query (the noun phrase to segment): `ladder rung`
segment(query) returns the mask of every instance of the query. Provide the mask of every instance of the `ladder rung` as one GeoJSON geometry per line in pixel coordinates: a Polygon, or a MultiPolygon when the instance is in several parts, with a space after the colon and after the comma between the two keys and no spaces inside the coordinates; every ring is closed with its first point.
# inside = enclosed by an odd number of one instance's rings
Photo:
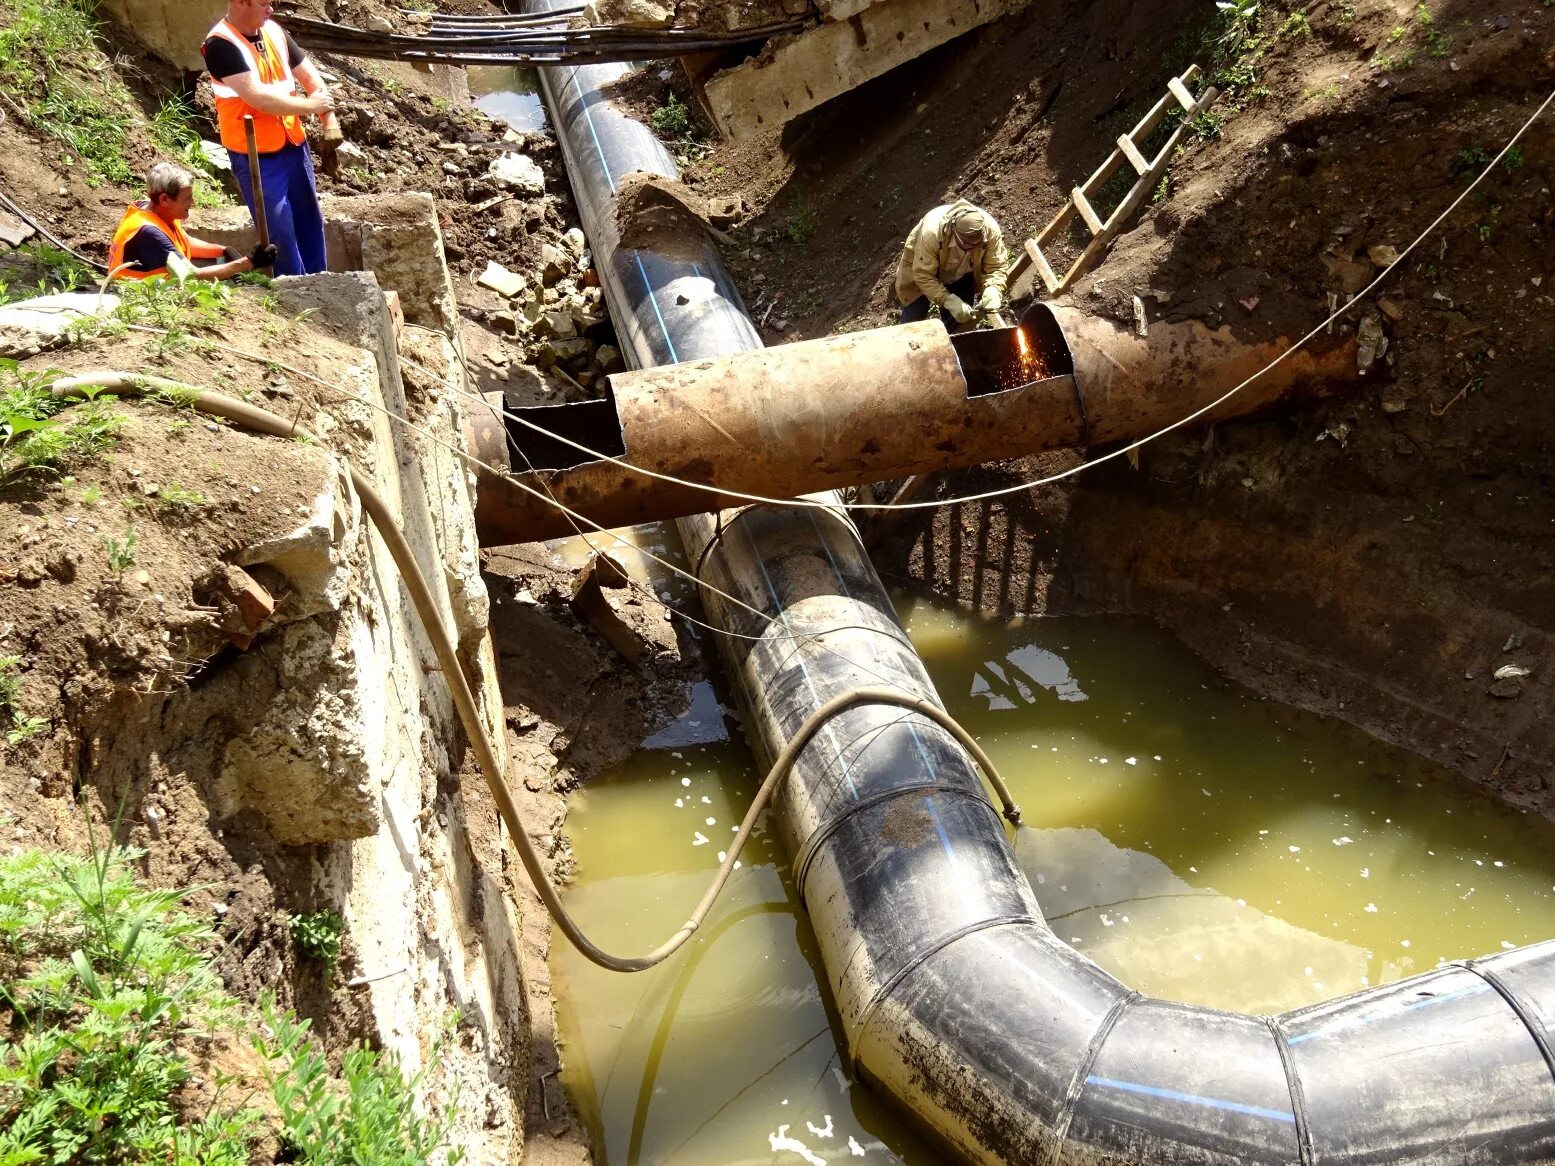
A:
{"type": "Polygon", "coordinates": [[[1073,203],[1093,235],[1099,234],[1105,228],[1081,187],[1074,187],[1071,196],[1073,203]]]}
{"type": "Polygon", "coordinates": [[[1130,136],[1126,134],[1119,137],[1117,143],[1119,149],[1133,166],[1138,174],[1143,175],[1149,171],[1150,163],[1141,153],[1130,136]]]}
{"type": "Polygon", "coordinates": [[[1025,251],[1032,262],[1050,293],[1058,291],[1059,286],[1059,280],[1039,246],[1034,238],[1025,241],[1025,251]]]}
{"type": "Polygon", "coordinates": [[[1186,112],[1194,109],[1196,105],[1196,100],[1184,85],[1180,79],[1173,77],[1168,83],[1169,90],[1186,112]]]}

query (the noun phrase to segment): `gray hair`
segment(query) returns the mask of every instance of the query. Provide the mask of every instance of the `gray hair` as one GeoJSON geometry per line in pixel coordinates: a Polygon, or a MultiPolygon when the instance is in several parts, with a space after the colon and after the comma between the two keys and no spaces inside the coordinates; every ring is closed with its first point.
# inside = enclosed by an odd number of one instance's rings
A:
{"type": "Polygon", "coordinates": [[[151,166],[147,174],[146,181],[147,196],[154,200],[158,193],[176,199],[184,190],[193,187],[193,177],[188,171],[169,161],[158,161],[151,166]]]}

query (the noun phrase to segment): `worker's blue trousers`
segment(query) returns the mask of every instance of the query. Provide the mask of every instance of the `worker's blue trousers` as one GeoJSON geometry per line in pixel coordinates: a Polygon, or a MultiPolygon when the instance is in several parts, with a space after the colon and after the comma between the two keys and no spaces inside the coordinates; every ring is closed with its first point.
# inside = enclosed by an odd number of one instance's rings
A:
{"type": "MultiPolygon", "coordinates": [[[[271,243],[276,247],[278,257],[272,272],[275,276],[313,274],[327,269],[323,218],[319,205],[312,162],[306,143],[299,145],[289,144],[277,152],[259,155],[259,161],[271,243]]],[[[232,168],[246,205],[253,211],[254,201],[248,156],[244,152],[229,151],[232,168]]]]}

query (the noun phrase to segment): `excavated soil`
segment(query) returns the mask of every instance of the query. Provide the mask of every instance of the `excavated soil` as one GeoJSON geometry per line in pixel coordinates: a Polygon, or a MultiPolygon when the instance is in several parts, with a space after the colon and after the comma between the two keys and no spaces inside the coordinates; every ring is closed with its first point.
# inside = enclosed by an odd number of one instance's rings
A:
{"type": "MultiPolygon", "coordinates": [[[[1175,433],[1143,449],[1137,471],[1120,458],[1058,485],[902,517],[879,563],[886,575],[1000,613],[1125,611],[1153,615],[1213,662],[1275,698],[1336,715],[1452,766],[1522,804],[1555,810],[1549,657],[1555,610],[1547,355],[1555,349],[1555,118],[1545,117],[1457,213],[1339,328],[1352,329],[1362,309],[1383,324],[1391,351],[1358,394],[1284,418],[1175,433]]],[[[1250,340],[1302,336],[1422,232],[1555,88],[1555,11],[1536,0],[1414,4],[1324,1],[1303,10],[1306,25],[1265,4],[1268,44],[1254,89],[1218,110],[1218,136],[1188,144],[1156,198],[1066,300],[1084,310],[1132,322],[1137,295],[1149,320],[1199,319],[1250,340]]],[[[1203,47],[1208,6],[1189,0],[1150,5],[1039,0],[1021,13],[973,33],[766,136],[709,151],[685,177],[698,192],[745,196],[756,209],[725,253],[770,343],[894,321],[892,282],[901,240],[924,210],[960,194],[991,209],[1015,244],[1041,226],[1203,47]]],[[[1076,464],[1068,454],[953,474],[936,487],[946,498],[1011,487],[1076,464]]]]}
{"type": "MultiPolygon", "coordinates": [[[[114,448],[49,471],[10,477],[0,490],[0,654],[22,659],[19,708],[48,722],[38,736],[0,748],[0,786],[11,843],[84,851],[89,830],[109,827],[116,841],[146,850],[139,872],[158,886],[190,887],[190,910],[210,913],[222,944],[215,964],[232,992],[252,1000],[267,991],[308,1017],[333,1049],[371,1035],[370,1017],[344,983],[355,971],[348,942],[332,989],[318,964],[295,955],[285,917],[318,909],[309,880],[311,848],[283,846],[250,810],[218,820],[209,794],[227,738],[269,700],[265,669],[250,667],[234,636],[245,628],[225,584],[234,552],[287,534],[312,510],[317,487],[335,474],[321,452],[309,446],[249,434],[172,404],[125,400],[109,404],[122,423],[114,448]]],[[[196,338],[172,344],[134,332],[24,361],[24,373],[126,369],[243,395],[276,412],[313,415],[315,402],[331,396],[294,376],[205,348],[196,338]]],[[[308,323],[265,309],[259,289],[244,289],[219,327],[223,341],[255,353],[284,344],[287,364],[326,375],[355,354],[308,323]]],[[[347,430],[335,438],[348,450],[357,442],[347,430]]]]}

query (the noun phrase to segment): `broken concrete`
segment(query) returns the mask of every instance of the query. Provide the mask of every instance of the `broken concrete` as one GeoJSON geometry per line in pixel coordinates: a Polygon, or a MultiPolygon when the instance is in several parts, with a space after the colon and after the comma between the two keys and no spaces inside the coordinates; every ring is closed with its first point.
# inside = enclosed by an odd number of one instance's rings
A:
{"type": "Polygon", "coordinates": [[[61,347],[66,343],[72,326],[95,315],[106,315],[118,307],[118,296],[92,293],[62,293],[0,306],[0,358],[23,358],[61,347]]]}
{"type": "Polygon", "coordinates": [[[848,12],[848,19],[827,23],[782,42],[758,58],[714,76],[704,87],[706,103],[722,135],[737,141],[765,129],[774,128],[950,40],[1022,6],[1020,0],[889,0],[854,10],[851,4],[837,10],[848,12]]]}

